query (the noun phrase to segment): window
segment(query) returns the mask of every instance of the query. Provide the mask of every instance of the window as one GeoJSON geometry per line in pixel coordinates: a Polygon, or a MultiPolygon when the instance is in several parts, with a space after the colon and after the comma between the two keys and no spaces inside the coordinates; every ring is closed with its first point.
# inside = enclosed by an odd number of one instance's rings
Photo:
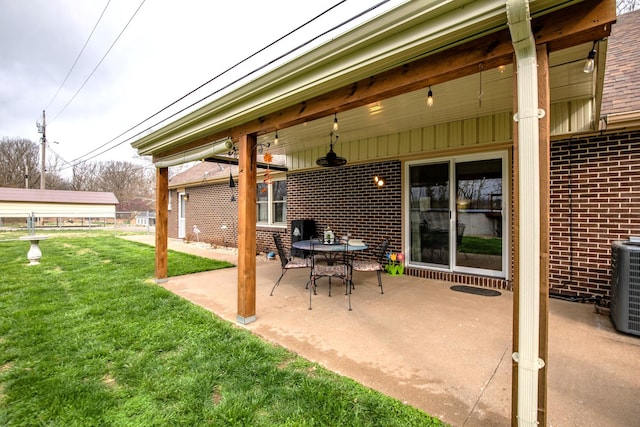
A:
{"type": "Polygon", "coordinates": [[[271,184],[259,183],[257,186],[257,223],[265,225],[286,225],[286,180],[274,180],[271,184]]]}

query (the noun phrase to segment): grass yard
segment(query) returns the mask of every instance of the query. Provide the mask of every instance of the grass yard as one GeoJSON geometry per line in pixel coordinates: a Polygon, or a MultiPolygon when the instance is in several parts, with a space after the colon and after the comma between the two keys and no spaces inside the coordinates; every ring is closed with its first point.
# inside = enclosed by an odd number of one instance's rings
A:
{"type": "MultiPolygon", "coordinates": [[[[42,425],[53,426],[202,426],[438,426],[443,424],[420,411],[326,370],[279,347],[274,346],[157,286],[152,279],[154,272],[154,251],[152,247],[106,235],[87,237],[65,237],[62,233],[40,243],[43,254],[40,266],[27,266],[28,241],[0,241],[0,426],[42,425]]],[[[229,264],[171,251],[169,255],[169,275],[173,276],[225,267],[229,264]]]]}
{"type": "Polygon", "coordinates": [[[483,238],[468,236],[464,236],[461,244],[458,249],[462,252],[477,254],[494,255],[500,256],[502,253],[502,239],[493,237],[491,238],[483,238]]]}

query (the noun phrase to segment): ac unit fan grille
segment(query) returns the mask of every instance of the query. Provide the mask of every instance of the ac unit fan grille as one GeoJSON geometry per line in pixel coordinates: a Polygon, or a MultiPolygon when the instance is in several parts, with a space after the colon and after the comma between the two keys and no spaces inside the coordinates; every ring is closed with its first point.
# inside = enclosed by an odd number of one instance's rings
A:
{"type": "Polygon", "coordinates": [[[640,332],[640,252],[630,252],[629,257],[629,329],[640,332]]]}

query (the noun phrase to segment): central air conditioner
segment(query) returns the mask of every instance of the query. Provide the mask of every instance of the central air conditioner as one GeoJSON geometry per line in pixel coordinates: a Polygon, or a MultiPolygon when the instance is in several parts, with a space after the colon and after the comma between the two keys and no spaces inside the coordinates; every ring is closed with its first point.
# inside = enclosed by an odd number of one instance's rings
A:
{"type": "Polygon", "coordinates": [[[611,261],[612,271],[611,294],[611,302],[610,311],[612,320],[617,330],[636,335],[640,335],[640,241],[616,241],[612,243],[611,261]]]}

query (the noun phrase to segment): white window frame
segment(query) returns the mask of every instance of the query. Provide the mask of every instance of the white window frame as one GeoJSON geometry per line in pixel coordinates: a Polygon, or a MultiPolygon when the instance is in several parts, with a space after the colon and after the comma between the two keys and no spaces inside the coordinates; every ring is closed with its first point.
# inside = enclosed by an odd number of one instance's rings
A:
{"type": "MultiPolygon", "coordinates": [[[[502,160],[502,182],[503,196],[502,217],[503,243],[502,266],[502,271],[466,267],[455,265],[455,252],[452,253],[448,266],[432,265],[426,266],[408,259],[408,265],[416,268],[475,274],[489,277],[510,278],[511,249],[509,245],[510,239],[507,233],[510,228],[510,179],[508,158],[510,154],[505,150],[495,150],[478,153],[462,155],[454,155],[441,157],[420,159],[405,162],[405,170],[404,187],[408,193],[410,186],[410,166],[416,165],[447,162],[449,166],[449,178],[450,204],[455,201],[456,195],[455,180],[455,164],[478,160],[498,159],[502,160]]],[[[410,208],[407,204],[410,199],[409,194],[404,194],[403,214],[405,219],[405,224],[411,224],[410,208]]],[[[404,228],[405,253],[409,254],[411,250],[411,230],[409,225],[404,228]]],[[[450,206],[450,229],[455,227],[456,215],[454,208],[450,206]]],[[[449,248],[455,247],[455,234],[451,234],[449,248]]]]}
{"type": "Polygon", "coordinates": [[[286,178],[279,179],[273,179],[271,184],[267,184],[267,201],[257,201],[256,210],[259,205],[268,205],[268,217],[267,221],[257,221],[257,225],[264,226],[279,226],[286,227],[287,220],[286,217],[286,210],[287,200],[275,202],[274,198],[273,183],[278,182],[286,182],[286,178]],[[275,222],[274,220],[275,204],[284,204],[285,208],[285,212],[284,217],[282,222],[275,222]]]}

